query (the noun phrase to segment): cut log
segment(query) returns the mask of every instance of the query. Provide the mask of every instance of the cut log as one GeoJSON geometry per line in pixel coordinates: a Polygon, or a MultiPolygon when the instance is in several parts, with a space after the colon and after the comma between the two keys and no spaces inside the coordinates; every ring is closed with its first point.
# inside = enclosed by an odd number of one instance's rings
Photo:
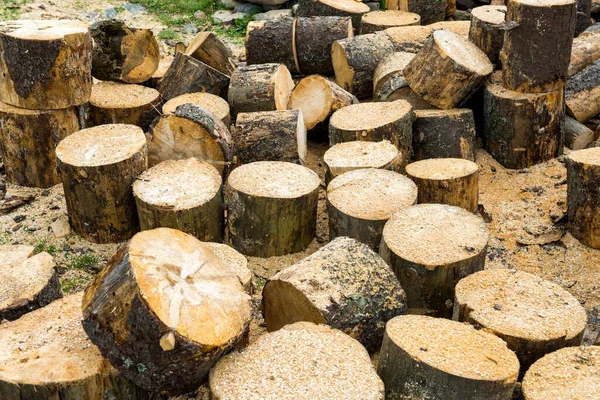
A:
{"type": "Polygon", "coordinates": [[[113,257],[85,292],[83,300],[83,326],[90,339],[121,373],[140,387],[150,391],[173,395],[186,393],[194,390],[207,379],[209,370],[219,358],[233,348],[248,329],[251,313],[249,296],[245,293],[235,272],[202,243],[192,236],[174,229],[160,228],[153,230],[140,232],[113,257]]]}
{"type": "Polygon", "coordinates": [[[392,215],[415,204],[417,200],[417,186],[408,178],[396,172],[378,169],[361,169],[347,172],[333,179],[327,186],[327,210],[329,218],[329,235],[330,239],[344,236],[352,238],[366,244],[374,250],[378,252],[384,226],[392,215]]]}
{"type": "Polygon", "coordinates": [[[209,248],[224,264],[229,266],[236,274],[245,292],[252,296],[254,290],[252,280],[253,275],[248,266],[248,259],[240,253],[231,247],[225,244],[210,242],[204,242],[203,244],[209,248]]]}
{"type": "Polygon", "coordinates": [[[228,244],[245,255],[265,258],[294,253],[304,250],[314,238],[316,227],[318,195],[320,180],[317,174],[305,167],[291,163],[262,161],[243,165],[231,172],[225,190],[225,198],[228,209],[227,227],[228,231],[228,244]]]}
{"type": "Polygon", "coordinates": [[[592,0],[577,0],[577,13],[574,36],[577,36],[586,30],[591,24],[591,18],[592,0]]]}
{"type": "Polygon", "coordinates": [[[418,203],[446,204],[463,208],[473,213],[478,211],[478,194],[479,168],[477,164],[468,160],[457,158],[432,158],[409,164],[406,168],[406,174],[418,185],[418,203]]]}
{"type": "Polygon", "coordinates": [[[236,151],[237,163],[245,164],[257,161],[281,161],[292,162],[304,165],[306,157],[307,138],[302,112],[298,110],[287,110],[283,111],[273,111],[250,113],[238,113],[234,137],[234,143],[236,151]]]}
{"type": "Polygon", "coordinates": [[[383,32],[389,37],[392,42],[395,52],[407,52],[416,54],[420,51],[433,31],[432,27],[426,26],[408,26],[404,27],[400,27],[388,28],[383,32]]]}
{"type": "Polygon", "coordinates": [[[6,180],[10,183],[22,186],[30,186],[48,188],[61,182],[56,170],[56,163],[55,148],[59,141],[81,128],[77,108],[73,107],[57,110],[30,110],[14,107],[4,103],[0,103],[0,150],[6,173],[6,180]]]}
{"type": "Polygon", "coordinates": [[[499,55],[504,43],[505,22],[507,10],[507,6],[489,6],[483,6],[474,8],[471,13],[471,23],[470,27],[469,40],[482,50],[493,64],[499,65],[499,55]]]}
{"type": "Polygon", "coordinates": [[[572,150],[579,150],[584,149],[591,143],[595,140],[595,133],[590,129],[576,120],[567,116],[564,123],[565,145],[572,150]]]}
{"type": "Polygon", "coordinates": [[[149,230],[161,227],[173,228],[192,235],[203,241],[219,241],[223,240],[224,224],[224,209],[221,189],[222,185],[222,177],[215,167],[211,165],[194,158],[184,160],[170,160],[164,161],[142,173],[134,183],[133,188],[141,230],[149,230]]]}
{"type": "Polygon", "coordinates": [[[210,387],[211,395],[214,400],[236,400],[244,398],[262,398],[266,399],[287,398],[301,400],[309,400],[317,398],[325,400],[343,399],[348,400],[384,400],[384,385],[375,372],[368,354],[360,343],[341,332],[324,325],[318,325],[306,322],[299,322],[287,326],[276,332],[265,334],[243,352],[237,352],[226,356],[216,364],[210,375],[210,387]]]}
{"type": "Polygon", "coordinates": [[[355,30],[359,28],[362,15],[369,12],[370,8],[366,4],[352,0],[300,0],[298,3],[298,8],[295,14],[300,17],[325,16],[329,16],[352,17],[352,24],[355,30]]]}
{"type": "Polygon", "coordinates": [[[174,53],[179,53],[177,52],[185,53],[186,49],[186,47],[185,43],[181,42],[177,42],[174,47],[174,53]]]}
{"type": "Polygon", "coordinates": [[[564,92],[560,90],[548,93],[521,93],[508,90],[501,85],[501,78],[499,72],[492,76],[485,86],[483,106],[483,137],[486,150],[500,163],[506,168],[521,169],[549,160],[557,156],[561,150],[561,126],[564,119],[564,92]]]}
{"type": "Polygon", "coordinates": [[[217,116],[207,109],[187,103],[177,107],[173,114],[166,114],[154,121],[150,129],[148,144],[148,163],[151,167],[165,160],[175,160],[186,159],[194,157],[213,165],[225,178],[229,172],[233,158],[233,140],[228,129],[217,116]]]}
{"type": "Polygon", "coordinates": [[[374,94],[374,99],[378,99],[383,97],[387,98],[390,92],[400,87],[399,84],[390,82],[393,80],[403,80],[405,86],[409,86],[404,79],[403,70],[415,56],[415,54],[406,52],[395,52],[381,59],[373,74],[374,94]]]}
{"type": "Polygon", "coordinates": [[[565,91],[565,100],[568,113],[580,122],[583,123],[600,113],[600,60],[598,60],[570,78],[567,83],[565,91]]]}
{"type": "Polygon", "coordinates": [[[494,67],[484,53],[467,39],[452,32],[444,30],[439,30],[434,32],[422,50],[412,60],[404,70],[404,76],[413,91],[420,95],[426,101],[437,107],[445,109],[457,107],[470,98],[479,88],[493,71],[494,67]]]}
{"type": "Polygon", "coordinates": [[[598,201],[600,197],[600,147],[591,148],[572,152],[567,156],[567,196],[569,231],[574,237],[587,246],[594,248],[600,248],[600,205],[598,201]]]}
{"type": "Polygon", "coordinates": [[[595,32],[588,34],[584,34],[574,39],[572,49],[570,63],[568,70],[568,77],[571,77],[595,62],[596,60],[600,59],[600,32],[595,32]]]}
{"type": "Polygon", "coordinates": [[[466,322],[494,334],[506,342],[509,348],[515,352],[521,365],[521,377],[534,362],[546,354],[566,346],[576,346],[580,344],[587,324],[586,312],[577,299],[560,286],[523,271],[503,269],[496,269],[478,272],[460,281],[456,287],[453,319],[462,322],[466,322]]]}
{"type": "Polygon", "coordinates": [[[164,100],[169,100],[182,94],[198,92],[204,92],[214,94],[226,99],[230,82],[229,76],[225,75],[200,61],[193,58],[182,53],[176,53],[174,59],[169,68],[160,82],[158,89],[164,100]]]}
{"type": "Polygon", "coordinates": [[[388,322],[379,360],[378,373],[384,381],[386,392],[386,398],[434,399],[457,400],[465,399],[480,400],[511,400],[519,369],[519,363],[513,352],[508,349],[502,340],[491,334],[457,322],[417,315],[408,315],[395,318],[388,322]]]}
{"type": "Polygon", "coordinates": [[[399,100],[403,100],[409,103],[412,107],[414,111],[419,110],[438,109],[427,102],[410,88],[403,75],[396,74],[383,85],[374,95],[374,101],[384,101],[391,102],[399,100]]]}
{"type": "Polygon", "coordinates": [[[253,21],[248,24],[245,41],[245,45],[247,65],[251,65],[271,63],[283,64],[293,74],[299,74],[298,61],[296,57],[295,38],[296,19],[284,16],[279,18],[271,19],[264,21],[253,21]]]}
{"type": "Polygon", "coordinates": [[[85,239],[97,243],[115,243],[130,239],[139,229],[135,203],[131,186],[135,180],[147,167],[147,159],[148,147],[142,130],[138,126],[119,124],[111,124],[85,129],[75,133],[62,140],[56,148],[57,162],[63,184],[70,224],[75,231],[85,239]]]}
{"type": "Polygon", "coordinates": [[[379,10],[377,11],[372,11],[363,15],[361,21],[360,30],[360,34],[368,34],[394,27],[403,26],[420,25],[421,21],[421,17],[417,14],[409,12],[396,10],[379,10]]]}
{"type": "Polygon", "coordinates": [[[25,315],[16,321],[0,325],[0,345],[3,350],[0,356],[0,399],[18,399],[103,400],[107,399],[126,400],[148,400],[152,398],[151,394],[139,388],[119,374],[102,356],[98,348],[90,342],[81,324],[81,292],[55,301],[45,307],[25,315]]]}
{"type": "Polygon", "coordinates": [[[59,279],[55,269],[55,264],[51,255],[45,251],[23,261],[0,266],[0,320],[14,320],[31,311],[42,307],[57,299],[62,297],[59,279]]]}
{"type": "Polygon", "coordinates": [[[360,99],[373,97],[373,75],[376,68],[380,61],[386,56],[394,52],[394,48],[392,42],[387,34],[381,33],[374,33],[336,41],[332,46],[332,62],[335,73],[336,81],[340,86],[360,99]]]}
{"type": "Polygon", "coordinates": [[[371,352],[377,351],[381,345],[386,322],[392,318],[406,313],[406,298],[403,289],[391,270],[378,255],[365,245],[353,239],[341,237],[334,240],[313,254],[273,276],[266,284],[263,291],[263,306],[267,330],[271,332],[298,321],[304,321],[327,324],[351,336],[357,340],[371,352]]]}
{"type": "Polygon", "coordinates": [[[437,22],[427,26],[435,31],[436,30],[445,30],[456,34],[463,37],[468,38],[470,29],[470,21],[440,21],[442,22],[437,22]]]}
{"type": "Polygon", "coordinates": [[[0,245],[0,268],[14,264],[18,264],[24,261],[33,256],[35,249],[33,246],[23,245],[0,245]]]}
{"type": "Polygon", "coordinates": [[[92,64],[92,40],[86,24],[75,20],[20,20],[0,23],[0,101],[17,107],[29,109],[63,109],[82,104],[88,101],[91,94],[92,84],[91,72],[92,64]]]}
{"type": "Polygon", "coordinates": [[[294,89],[291,94],[288,104],[288,108],[293,110],[297,109],[301,111],[306,129],[315,133],[319,133],[323,131],[327,132],[330,118],[333,113],[338,110],[349,105],[358,103],[356,97],[325,77],[317,75],[313,75],[302,79],[294,89]]]}
{"type": "Polygon", "coordinates": [[[162,58],[157,69],[149,80],[144,83],[145,86],[153,88],[158,89],[160,82],[168,70],[173,61],[174,58],[169,56],[169,57],[162,58]]]}
{"type": "Polygon", "coordinates": [[[415,111],[416,118],[413,127],[413,143],[415,160],[422,160],[432,158],[462,158],[471,161],[475,161],[475,142],[476,128],[472,109],[450,109],[448,110],[419,110],[415,111]]]}
{"type": "Polygon", "coordinates": [[[446,13],[446,0],[399,0],[399,10],[407,11],[421,15],[421,25],[428,25],[445,19],[446,13]]]}
{"type": "Polygon", "coordinates": [[[151,123],[159,114],[159,110],[161,101],[160,94],[157,90],[139,85],[131,84],[124,84],[116,82],[99,82],[93,86],[92,93],[90,100],[90,123],[94,126],[106,124],[127,124],[136,125],[142,128],[144,132],[148,131],[151,123]]]}
{"type": "Polygon", "coordinates": [[[216,95],[198,92],[199,93],[189,93],[178,96],[166,102],[162,107],[162,114],[174,114],[176,110],[180,105],[187,104],[191,104],[198,107],[204,108],[210,111],[228,127],[231,125],[230,110],[229,104],[222,98],[216,95]]]}
{"type": "Polygon", "coordinates": [[[91,35],[94,41],[92,65],[92,75],[96,78],[103,81],[110,80],[128,83],[142,83],[151,78],[158,67],[160,62],[160,52],[158,43],[150,29],[137,29],[128,27],[123,21],[112,19],[95,23],[91,28],[91,35]]]}
{"type": "Polygon", "coordinates": [[[267,111],[286,110],[290,95],[294,87],[294,83],[291,77],[289,70],[282,64],[275,64],[261,64],[237,68],[232,75],[229,90],[228,98],[232,113],[234,117],[241,112],[250,112],[267,111]]]}
{"type": "Polygon", "coordinates": [[[564,85],[570,60],[576,17],[576,0],[555,0],[542,2],[537,0],[514,0],[508,2],[506,20],[508,25],[511,29],[506,30],[503,48],[500,57],[503,67],[503,74],[502,85],[509,90],[526,93],[535,93],[555,91],[559,89],[564,85]],[[539,43],[534,47],[531,43],[539,43]]]}
{"type": "Polygon", "coordinates": [[[587,399],[595,399],[599,396],[600,380],[597,370],[600,366],[600,346],[584,346],[564,348],[545,356],[530,367],[523,380],[522,389],[525,400],[544,400],[556,398],[587,399]]]}
{"type": "Polygon", "coordinates": [[[384,227],[380,253],[385,261],[391,266],[407,294],[409,313],[430,315],[449,318],[452,314],[455,287],[459,280],[471,274],[484,269],[489,232],[483,219],[459,207],[437,204],[422,204],[410,207],[394,215],[384,227]]]}
{"type": "Polygon", "coordinates": [[[229,75],[233,72],[234,67],[230,59],[232,55],[231,49],[224,43],[212,32],[199,32],[192,40],[185,50],[184,54],[194,58],[222,73],[222,74],[229,75]]]}

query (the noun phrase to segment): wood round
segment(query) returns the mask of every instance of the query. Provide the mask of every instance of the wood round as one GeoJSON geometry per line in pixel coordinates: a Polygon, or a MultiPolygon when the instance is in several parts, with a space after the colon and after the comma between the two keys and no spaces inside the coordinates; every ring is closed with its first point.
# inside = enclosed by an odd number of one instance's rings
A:
{"type": "Polygon", "coordinates": [[[376,11],[372,11],[367,13],[362,16],[360,28],[360,34],[366,34],[386,30],[384,29],[400,26],[420,25],[421,21],[421,18],[419,14],[397,10],[378,10],[376,11]]]}
{"type": "MultiPolygon", "coordinates": [[[[399,84],[392,85],[391,80],[400,78],[403,79],[403,70],[415,56],[415,54],[406,52],[394,52],[381,60],[374,72],[373,80],[374,82],[374,99],[380,101],[385,101],[387,97],[383,99],[381,97],[387,94],[389,95],[390,90],[395,90],[399,88],[399,84]]],[[[409,84],[404,81],[406,87],[409,84]]]]}
{"type": "Polygon", "coordinates": [[[253,292],[252,273],[248,267],[248,261],[246,257],[228,245],[214,242],[204,242],[203,244],[206,246],[218,257],[236,273],[246,293],[251,295],[253,292]]]}
{"type": "Polygon", "coordinates": [[[168,160],[160,163],[141,174],[133,184],[133,188],[141,230],[149,230],[161,227],[174,228],[190,234],[202,241],[219,241],[223,240],[224,224],[224,209],[222,195],[222,177],[214,166],[194,158],[182,160],[168,160]]]}
{"type": "Polygon", "coordinates": [[[421,17],[421,25],[427,25],[432,24],[445,19],[446,14],[447,0],[400,0],[398,3],[398,9],[419,14],[421,17]]]}
{"type": "Polygon", "coordinates": [[[459,207],[437,204],[421,204],[404,209],[393,216],[384,227],[380,251],[381,256],[391,266],[407,294],[409,313],[448,317],[452,316],[455,286],[459,280],[471,274],[484,269],[489,232],[483,219],[459,207]]]}
{"type": "Polygon", "coordinates": [[[173,56],[169,56],[161,59],[157,69],[149,80],[144,83],[144,85],[157,89],[160,82],[173,62],[173,56]]]}
{"type": "Polygon", "coordinates": [[[379,169],[360,169],[347,172],[333,179],[327,187],[327,209],[329,217],[329,234],[331,239],[341,236],[352,237],[368,245],[376,251],[378,251],[384,226],[390,217],[397,212],[415,204],[417,200],[417,186],[408,178],[396,172],[379,169]]]}
{"type": "Polygon", "coordinates": [[[178,106],[185,104],[192,104],[196,106],[205,108],[212,112],[218,118],[228,127],[231,125],[230,110],[229,104],[222,98],[214,94],[198,92],[199,93],[189,93],[178,96],[166,102],[162,107],[162,114],[173,114],[178,106]]]}
{"type": "Polygon", "coordinates": [[[360,26],[361,16],[371,10],[365,3],[347,0],[300,0],[296,15],[301,17],[324,16],[339,16],[343,17],[348,16],[352,17],[352,23],[356,30],[360,26]]]}
{"type": "Polygon", "coordinates": [[[235,400],[245,398],[292,398],[300,400],[309,400],[317,398],[324,400],[384,400],[384,388],[371,363],[368,353],[360,343],[343,333],[326,325],[318,325],[307,322],[298,322],[287,326],[276,332],[265,334],[242,352],[234,352],[222,358],[211,371],[209,383],[211,394],[215,400],[235,400]]]}
{"type": "Polygon", "coordinates": [[[378,366],[378,373],[383,379],[386,390],[386,398],[436,399],[459,400],[463,399],[484,400],[510,400],[519,371],[519,363],[514,353],[507,348],[506,343],[492,334],[468,325],[445,319],[414,315],[407,315],[394,318],[387,323],[378,366]]]}
{"type": "Polygon", "coordinates": [[[493,64],[499,63],[499,55],[504,43],[504,29],[502,29],[506,21],[507,6],[491,5],[488,6],[482,6],[473,8],[471,12],[471,26],[469,34],[469,40],[482,50],[488,57],[493,64]]]}
{"type": "Polygon", "coordinates": [[[264,161],[242,165],[230,173],[225,192],[225,199],[228,206],[228,219],[227,224],[229,244],[244,255],[263,257],[278,256],[303,251],[314,238],[316,226],[318,193],[320,184],[320,180],[317,174],[305,167],[293,163],[264,161]]]}

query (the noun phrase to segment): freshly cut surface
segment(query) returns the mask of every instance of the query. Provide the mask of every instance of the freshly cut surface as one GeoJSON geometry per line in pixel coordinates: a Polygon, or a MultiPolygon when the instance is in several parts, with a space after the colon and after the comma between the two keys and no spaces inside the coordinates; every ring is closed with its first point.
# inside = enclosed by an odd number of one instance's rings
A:
{"type": "Polygon", "coordinates": [[[244,289],[248,294],[252,294],[253,288],[252,279],[253,275],[248,266],[248,261],[245,256],[226,244],[211,242],[204,242],[205,245],[218,257],[236,273],[244,289]]]}
{"type": "Polygon", "coordinates": [[[368,168],[387,169],[395,171],[400,170],[400,165],[404,163],[406,156],[400,153],[398,149],[388,141],[384,140],[379,142],[354,141],[350,142],[339,143],[331,147],[324,155],[324,160],[326,168],[326,182],[346,172],[354,170],[368,168]]]}
{"type": "Polygon", "coordinates": [[[189,104],[208,109],[228,127],[231,123],[230,116],[230,108],[227,102],[222,98],[216,95],[209,93],[198,92],[194,93],[189,93],[178,96],[164,103],[162,110],[163,114],[173,114],[179,105],[189,104]]]}
{"type": "Polygon", "coordinates": [[[361,21],[360,30],[361,34],[371,33],[384,30],[392,27],[403,26],[420,25],[421,19],[420,14],[397,10],[377,10],[379,11],[374,11],[364,14],[361,21]]]}

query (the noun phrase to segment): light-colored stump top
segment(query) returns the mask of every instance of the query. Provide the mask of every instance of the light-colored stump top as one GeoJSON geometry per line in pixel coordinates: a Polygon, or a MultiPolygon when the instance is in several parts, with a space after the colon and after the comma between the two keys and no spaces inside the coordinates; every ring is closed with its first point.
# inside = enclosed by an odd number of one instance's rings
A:
{"type": "Polygon", "coordinates": [[[469,36],[470,29],[470,25],[471,25],[470,21],[442,21],[427,25],[433,30],[443,30],[455,33],[456,34],[465,38],[469,36]]]}
{"type": "Polygon", "coordinates": [[[386,334],[389,339],[417,362],[425,364],[435,369],[452,375],[474,380],[497,381],[516,381],[519,371],[519,362],[515,354],[509,349],[504,341],[494,335],[481,330],[477,330],[469,325],[446,319],[415,315],[397,316],[386,323],[386,334]]]}
{"type": "Polygon", "coordinates": [[[35,40],[44,41],[49,40],[62,39],[66,36],[76,34],[84,34],[88,32],[88,25],[78,20],[15,20],[13,21],[0,22],[0,34],[26,40],[35,40]]]}
{"type": "Polygon", "coordinates": [[[474,174],[478,172],[479,168],[477,164],[469,160],[456,158],[440,158],[438,159],[427,159],[415,162],[406,166],[406,172],[408,176],[430,180],[445,180],[463,178],[474,174]]]}
{"type": "Polygon", "coordinates": [[[242,285],[245,289],[251,287],[252,273],[248,267],[248,261],[245,256],[226,244],[211,242],[203,242],[209,249],[236,273],[242,285]]]}
{"type": "Polygon", "coordinates": [[[546,355],[534,363],[527,372],[523,380],[523,391],[526,400],[574,399],[581,400],[596,400],[600,398],[600,346],[588,346],[586,347],[567,347],[546,355]]]}
{"type": "Polygon", "coordinates": [[[83,293],[77,293],[55,301],[48,305],[25,315],[15,321],[0,325],[0,380],[17,384],[43,385],[48,384],[66,384],[81,381],[112,370],[109,363],[105,361],[97,347],[90,341],[81,324],[82,317],[81,306],[83,293]]]}
{"type": "Polygon", "coordinates": [[[469,259],[480,254],[486,248],[489,237],[489,232],[482,218],[460,207],[438,204],[420,204],[403,210],[395,214],[386,224],[383,231],[383,238],[388,248],[395,254],[402,259],[434,269],[437,267],[469,259]]]}
{"type": "Polygon", "coordinates": [[[54,269],[55,264],[52,256],[46,252],[42,252],[21,262],[4,266],[0,268],[0,310],[5,309],[23,300],[33,301],[36,295],[40,293],[48,284],[55,272],[54,269]]]}
{"type": "Polygon", "coordinates": [[[136,108],[159,102],[160,94],[157,90],[143,86],[134,84],[129,84],[117,82],[104,81],[95,84],[92,88],[92,92],[90,100],[90,104],[98,108],[111,109],[123,109],[136,108]]]}
{"type": "Polygon", "coordinates": [[[395,52],[383,58],[378,65],[374,73],[374,77],[379,77],[379,79],[383,78],[393,73],[401,73],[404,69],[415,56],[416,54],[405,52],[395,52]]]}
{"type": "Polygon", "coordinates": [[[146,145],[146,138],[141,128],[135,125],[121,124],[108,124],[81,130],[68,136],[59,143],[56,149],[56,157],[65,164],[80,167],[95,167],[117,163],[128,159],[144,149],[146,145]]]}
{"type": "Polygon", "coordinates": [[[465,320],[472,320],[484,327],[502,335],[534,341],[547,341],[565,337],[569,340],[581,334],[586,327],[587,319],[586,312],[577,299],[558,285],[531,274],[516,270],[501,269],[480,271],[461,280],[456,287],[456,302],[462,306],[466,305],[469,313],[465,320]]]}
{"type": "Polygon", "coordinates": [[[336,9],[352,13],[365,13],[370,11],[370,8],[366,4],[352,0],[319,0],[320,3],[330,6],[336,9]]]}
{"type": "Polygon", "coordinates": [[[600,147],[593,147],[595,148],[584,149],[570,152],[568,156],[567,155],[568,159],[574,162],[587,165],[594,166],[600,166],[600,147]]]}
{"type": "Polygon", "coordinates": [[[447,30],[436,30],[433,34],[433,39],[443,53],[442,56],[450,57],[455,62],[462,67],[479,75],[489,75],[494,71],[494,67],[485,53],[476,46],[465,37],[447,30]]]}
{"type": "Polygon", "coordinates": [[[544,7],[548,7],[564,5],[572,4],[576,3],[576,0],[511,0],[518,4],[522,4],[526,5],[544,7]]]}
{"type": "Polygon", "coordinates": [[[395,10],[378,10],[376,11],[368,12],[362,16],[362,22],[367,23],[372,25],[393,27],[397,26],[414,25],[419,25],[421,18],[418,14],[405,11],[395,10]]]}
{"type": "Polygon", "coordinates": [[[515,102],[520,101],[526,101],[524,102],[533,101],[548,96],[548,93],[527,93],[512,91],[503,87],[502,84],[502,71],[495,71],[490,77],[486,83],[486,90],[496,97],[502,99],[507,99],[515,102]]]}
{"type": "Polygon", "coordinates": [[[384,388],[383,383],[374,370],[366,350],[359,342],[347,335],[326,325],[318,325],[307,322],[299,322],[262,336],[242,352],[234,352],[222,358],[210,372],[210,392],[219,400],[282,399],[309,400],[379,400],[384,398],[384,388]]]}
{"type": "Polygon", "coordinates": [[[270,198],[298,198],[306,195],[318,189],[320,183],[320,179],[316,173],[306,167],[291,163],[274,161],[260,161],[243,165],[232,171],[228,179],[228,184],[234,189],[247,195],[270,198]]]}
{"type": "Polygon", "coordinates": [[[336,176],[345,171],[362,168],[381,168],[386,166],[392,162],[399,154],[398,148],[389,142],[385,140],[380,142],[356,141],[338,143],[325,152],[324,156],[324,160],[334,176],[336,176]]]}
{"type": "Polygon", "coordinates": [[[349,216],[367,220],[387,220],[395,213],[413,205],[417,200],[417,185],[408,178],[396,172],[378,169],[359,169],[347,172],[333,179],[329,184],[327,190],[327,198],[329,203],[338,210],[349,216]]]}
{"type": "Polygon", "coordinates": [[[330,112],[333,104],[333,93],[331,87],[326,78],[319,75],[312,75],[302,79],[294,89],[291,94],[288,105],[289,110],[297,109],[301,110],[306,126],[310,129],[320,122],[326,119],[330,112]]]}
{"type": "Polygon", "coordinates": [[[354,104],[337,110],[331,117],[330,124],[337,129],[346,130],[362,130],[378,128],[392,123],[407,117],[412,114],[412,106],[407,102],[402,100],[391,102],[382,102],[354,104]]]}
{"type": "Polygon", "coordinates": [[[22,262],[32,256],[35,250],[33,246],[21,245],[4,245],[0,247],[0,266],[4,266],[22,262]]]}
{"type": "Polygon", "coordinates": [[[220,97],[209,93],[199,93],[189,93],[178,96],[168,101],[163,105],[162,110],[163,114],[170,114],[174,113],[177,107],[184,104],[190,104],[207,109],[212,112],[221,120],[222,120],[228,116],[230,112],[230,108],[227,102],[220,97]]]}
{"type": "Polygon", "coordinates": [[[499,25],[505,22],[506,18],[507,8],[506,6],[491,5],[482,6],[473,8],[470,14],[476,18],[491,25],[499,25]]]}
{"type": "Polygon", "coordinates": [[[195,158],[180,160],[166,160],[149,169],[140,175],[133,185],[133,191],[135,196],[145,203],[175,211],[185,210],[200,206],[213,199],[221,189],[222,183],[222,178],[216,167],[195,158]]]}
{"type": "Polygon", "coordinates": [[[428,38],[433,31],[433,29],[429,26],[414,25],[416,26],[409,26],[388,28],[384,32],[394,41],[406,43],[411,42],[415,42],[422,41],[428,38]]]}

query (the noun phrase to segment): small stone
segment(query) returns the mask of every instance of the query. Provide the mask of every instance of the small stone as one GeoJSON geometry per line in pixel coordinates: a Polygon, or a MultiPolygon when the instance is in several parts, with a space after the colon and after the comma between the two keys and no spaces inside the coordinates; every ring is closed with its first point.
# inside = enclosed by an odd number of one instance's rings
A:
{"type": "Polygon", "coordinates": [[[31,227],[26,228],[27,231],[30,232],[34,232],[38,230],[38,227],[33,226],[31,227]]]}
{"type": "Polygon", "coordinates": [[[223,24],[230,23],[238,19],[242,19],[246,17],[248,15],[247,14],[239,12],[235,12],[223,10],[219,10],[213,14],[213,21],[216,23],[221,23],[223,24]]]}
{"type": "Polygon", "coordinates": [[[14,223],[15,222],[17,222],[17,223],[22,221],[26,219],[26,216],[24,215],[18,215],[13,218],[14,223]]]}
{"type": "Polygon", "coordinates": [[[112,18],[116,18],[117,14],[117,13],[116,9],[111,7],[112,8],[105,9],[104,12],[107,18],[111,19],[112,18]]]}
{"type": "Polygon", "coordinates": [[[272,20],[283,17],[291,17],[292,13],[290,9],[284,9],[280,10],[273,10],[263,13],[259,13],[254,15],[254,17],[253,17],[255,21],[263,21],[272,20]]]}
{"type": "Polygon", "coordinates": [[[365,4],[369,7],[370,11],[375,11],[380,10],[380,3],[376,2],[368,2],[365,4]]]}
{"type": "Polygon", "coordinates": [[[137,4],[125,3],[123,7],[132,14],[135,15],[139,14],[138,13],[146,11],[146,8],[143,6],[137,4]]]}
{"type": "Polygon", "coordinates": [[[67,216],[60,216],[57,220],[53,222],[50,226],[56,238],[63,238],[71,234],[71,228],[69,224],[67,216]]]}
{"type": "Polygon", "coordinates": [[[208,16],[203,11],[199,10],[194,13],[194,17],[197,21],[201,21],[202,22],[207,20],[208,18],[208,16]]]}
{"type": "Polygon", "coordinates": [[[12,231],[15,232],[19,230],[22,226],[24,224],[19,223],[17,224],[14,226],[13,225],[12,231]]]}
{"type": "Polygon", "coordinates": [[[44,197],[46,197],[50,195],[50,191],[47,189],[46,189],[42,191],[41,195],[44,197]]]}
{"type": "Polygon", "coordinates": [[[196,34],[198,33],[198,29],[195,25],[190,23],[191,24],[186,24],[182,26],[181,30],[183,33],[196,34]]]}
{"type": "Polygon", "coordinates": [[[495,304],[494,307],[495,310],[501,311],[502,309],[500,305],[499,304],[495,304]]]}
{"type": "Polygon", "coordinates": [[[221,6],[229,10],[233,10],[236,6],[243,4],[243,3],[233,0],[220,0],[219,3],[221,6]]]}

